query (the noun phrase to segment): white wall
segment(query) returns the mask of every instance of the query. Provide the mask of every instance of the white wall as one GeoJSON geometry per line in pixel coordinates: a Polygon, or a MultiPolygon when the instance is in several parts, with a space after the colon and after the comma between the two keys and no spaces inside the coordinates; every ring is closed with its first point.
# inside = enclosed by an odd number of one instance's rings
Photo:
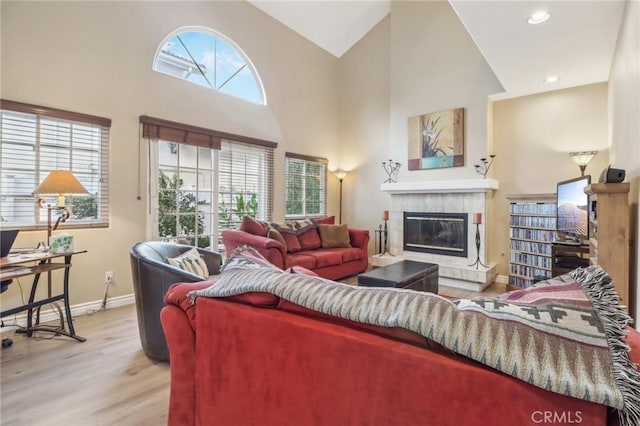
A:
{"type": "Polygon", "coordinates": [[[607,83],[590,85],[526,96],[492,103],[492,118],[493,148],[498,155],[492,169],[492,176],[500,181],[500,188],[493,197],[491,213],[488,219],[490,230],[488,243],[491,248],[489,260],[498,264],[498,274],[507,276],[509,272],[509,202],[505,196],[512,194],[532,194],[555,193],[557,182],[580,176],[579,167],[570,159],[569,152],[595,150],[599,153],[592,159],[585,172],[597,181],[601,170],[609,164],[607,113],[607,83]]]}
{"type": "Polygon", "coordinates": [[[397,180],[408,181],[478,178],[474,166],[483,157],[487,157],[487,99],[490,94],[502,91],[501,85],[491,70],[449,3],[441,1],[425,2],[392,2],[391,17],[391,101],[389,155],[404,164],[397,180]],[[460,107],[465,109],[465,140],[464,167],[417,171],[407,171],[408,148],[407,119],[417,115],[460,107]]]}
{"type": "Polygon", "coordinates": [[[403,164],[398,176],[399,181],[472,178],[478,178],[472,165],[487,153],[487,95],[501,90],[501,86],[447,1],[409,2],[393,1],[391,14],[342,57],[340,62],[341,130],[341,146],[340,157],[346,169],[352,164],[357,174],[345,180],[346,191],[352,191],[345,198],[349,220],[365,225],[372,233],[381,222],[382,211],[389,208],[389,196],[380,192],[380,185],[387,177],[380,164],[390,158],[403,164]],[[407,171],[407,121],[410,116],[459,107],[465,108],[465,167],[423,171],[407,171]]]}
{"type": "Polygon", "coordinates": [[[382,211],[388,208],[387,196],[379,190],[379,184],[384,180],[385,176],[380,163],[388,158],[389,130],[389,101],[390,51],[389,38],[390,18],[387,17],[375,27],[357,44],[341,57],[339,78],[340,96],[340,126],[341,142],[339,154],[341,168],[350,171],[343,184],[343,199],[346,207],[343,214],[343,223],[355,224],[370,230],[370,249],[374,249],[375,235],[373,231],[381,223],[382,211]]]}
{"type": "MultiPolygon", "coordinates": [[[[71,276],[71,303],[75,305],[102,299],[104,271],[114,270],[115,283],[110,296],[132,294],[128,251],[134,243],[146,239],[146,182],[138,183],[138,170],[146,168],[145,155],[138,159],[139,115],[147,115],[277,142],[275,188],[275,219],[284,216],[284,151],[328,157],[331,163],[336,163],[338,149],[337,90],[337,59],[245,2],[1,2],[2,98],[112,118],[110,165],[111,221],[108,229],[73,230],[77,247],[87,249],[88,253],[75,258],[71,276]],[[159,44],[168,34],[179,28],[194,25],[214,29],[236,42],[250,58],[258,70],[266,89],[268,106],[259,106],[153,71],[151,67],[159,44]],[[142,201],[136,199],[140,190],[142,201]]],[[[2,297],[3,308],[20,304],[20,286],[12,285],[2,297]]],[[[16,245],[29,246],[42,239],[43,232],[21,232],[16,245]]],[[[330,213],[337,213],[337,199],[331,198],[330,213]]],[[[30,283],[22,280],[26,292],[30,283]]]]}
{"type": "Polygon", "coordinates": [[[632,301],[635,295],[635,317],[636,321],[640,320],[640,225],[640,211],[639,207],[640,193],[640,10],[640,4],[637,0],[627,2],[622,25],[618,38],[615,54],[610,74],[609,91],[610,152],[612,166],[626,170],[626,181],[630,182],[631,188],[629,196],[631,207],[631,235],[632,241],[631,254],[630,297],[632,301]]]}

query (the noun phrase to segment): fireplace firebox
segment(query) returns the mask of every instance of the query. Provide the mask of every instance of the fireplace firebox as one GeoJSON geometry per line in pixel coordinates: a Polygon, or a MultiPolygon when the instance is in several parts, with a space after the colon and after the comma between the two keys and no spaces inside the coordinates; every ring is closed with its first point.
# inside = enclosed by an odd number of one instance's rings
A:
{"type": "Polygon", "coordinates": [[[420,212],[404,212],[404,231],[403,250],[408,251],[423,252],[428,253],[452,256],[467,257],[468,224],[467,226],[468,213],[442,213],[420,212]]]}

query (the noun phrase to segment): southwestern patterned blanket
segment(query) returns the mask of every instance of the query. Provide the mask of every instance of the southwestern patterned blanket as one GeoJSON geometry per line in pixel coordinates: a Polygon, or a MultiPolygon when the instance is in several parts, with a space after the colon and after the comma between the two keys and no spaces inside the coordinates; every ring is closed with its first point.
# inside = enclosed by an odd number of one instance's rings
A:
{"type": "Polygon", "coordinates": [[[355,321],[388,327],[402,327],[417,333],[454,351],[533,385],[555,392],[617,408],[622,426],[640,425],[640,374],[628,355],[629,348],[624,341],[625,331],[631,319],[620,305],[610,277],[598,266],[590,267],[539,283],[533,287],[504,294],[494,298],[459,299],[451,301],[434,294],[393,288],[356,287],[316,277],[284,272],[274,267],[252,249],[241,246],[230,257],[215,284],[206,289],[191,292],[192,300],[199,296],[224,297],[250,292],[267,292],[312,310],[355,321]]]}

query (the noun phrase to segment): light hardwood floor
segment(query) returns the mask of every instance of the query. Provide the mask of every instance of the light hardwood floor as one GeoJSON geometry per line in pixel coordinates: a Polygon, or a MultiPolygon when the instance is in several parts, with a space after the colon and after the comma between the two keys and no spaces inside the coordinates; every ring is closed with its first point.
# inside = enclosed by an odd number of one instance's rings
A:
{"type": "Polygon", "coordinates": [[[1,400],[0,421],[1,426],[28,425],[64,426],[113,425],[166,425],[170,381],[169,364],[150,361],[143,352],[138,339],[137,322],[134,304],[74,318],[74,326],[77,333],[88,339],[82,344],[66,337],[57,337],[47,340],[52,334],[39,332],[40,339],[28,338],[20,334],[6,333],[1,336],[14,339],[13,346],[2,349],[0,395],[1,400]]]}
{"type": "MultiPolygon", "coordinates": [[[[80,343],[65,337],[50,338],[51,334],[39,333],[39,339],[28,338],[20,334],[6,333],[1,336],[14,339],[13,346],[1,350],[0,412],[0,425],[5,426],[76,426],[102,425],[149,426],[166,424],[169,394],[170,375],[168,364],[151,361],[144,354],[139,343],[135,305],[129,305],[75,318],[74,326],[77,333],[87,338],[86,342],[80,343]]],[[[442,287],[440,294],[451,297],[473,297],[481,294],[442,287]]],[[[505,291],[505,284],[492,284],[482,295],[495,295],[505,291]]]]}

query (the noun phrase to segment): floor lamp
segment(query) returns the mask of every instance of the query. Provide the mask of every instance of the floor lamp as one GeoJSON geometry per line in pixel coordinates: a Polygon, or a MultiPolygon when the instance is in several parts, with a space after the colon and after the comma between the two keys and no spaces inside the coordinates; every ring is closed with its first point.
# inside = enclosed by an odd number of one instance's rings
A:
{"type": "MultiPolygon", "coordinates": [[[[38,208],[47,208],[47,238],[44,243],[45,249],[50,243],[50,239],[53,231],[57,229],[60,223],[66,221],[70,216],[70,211],[65,205],[65,195],[89,195],[89,193],[73,174],[71,171],[63,170],[55,170],[50,173],[33,192],[37,195],[44,195],[49,194],[58,196],[58,201],[57,205],[46,204],[46,199],[38,197],[38,208]],[[60,212],[54,224],[52,222],[52,216],[53,211],[60,212]]],[[[52,297],[51,278],[51,271],[47,271],[48,287],[48,297],[52,297]]],[[[61,307],[56,303],[52,303],[58,310],[62,328],[64,329],[64,323],[61,307]]],[[[36,326],[39,322],[40,307],[38,307],[36,326]]]]}
{"type": "Polygon", "coordinates": [[[339,181],[339,224],[342,224],[341,220],[342,212],[342,187],[343,181],[346,176],[349,172],[342,170],[337,170],[333,173],[335,174],[339,181]]]}

